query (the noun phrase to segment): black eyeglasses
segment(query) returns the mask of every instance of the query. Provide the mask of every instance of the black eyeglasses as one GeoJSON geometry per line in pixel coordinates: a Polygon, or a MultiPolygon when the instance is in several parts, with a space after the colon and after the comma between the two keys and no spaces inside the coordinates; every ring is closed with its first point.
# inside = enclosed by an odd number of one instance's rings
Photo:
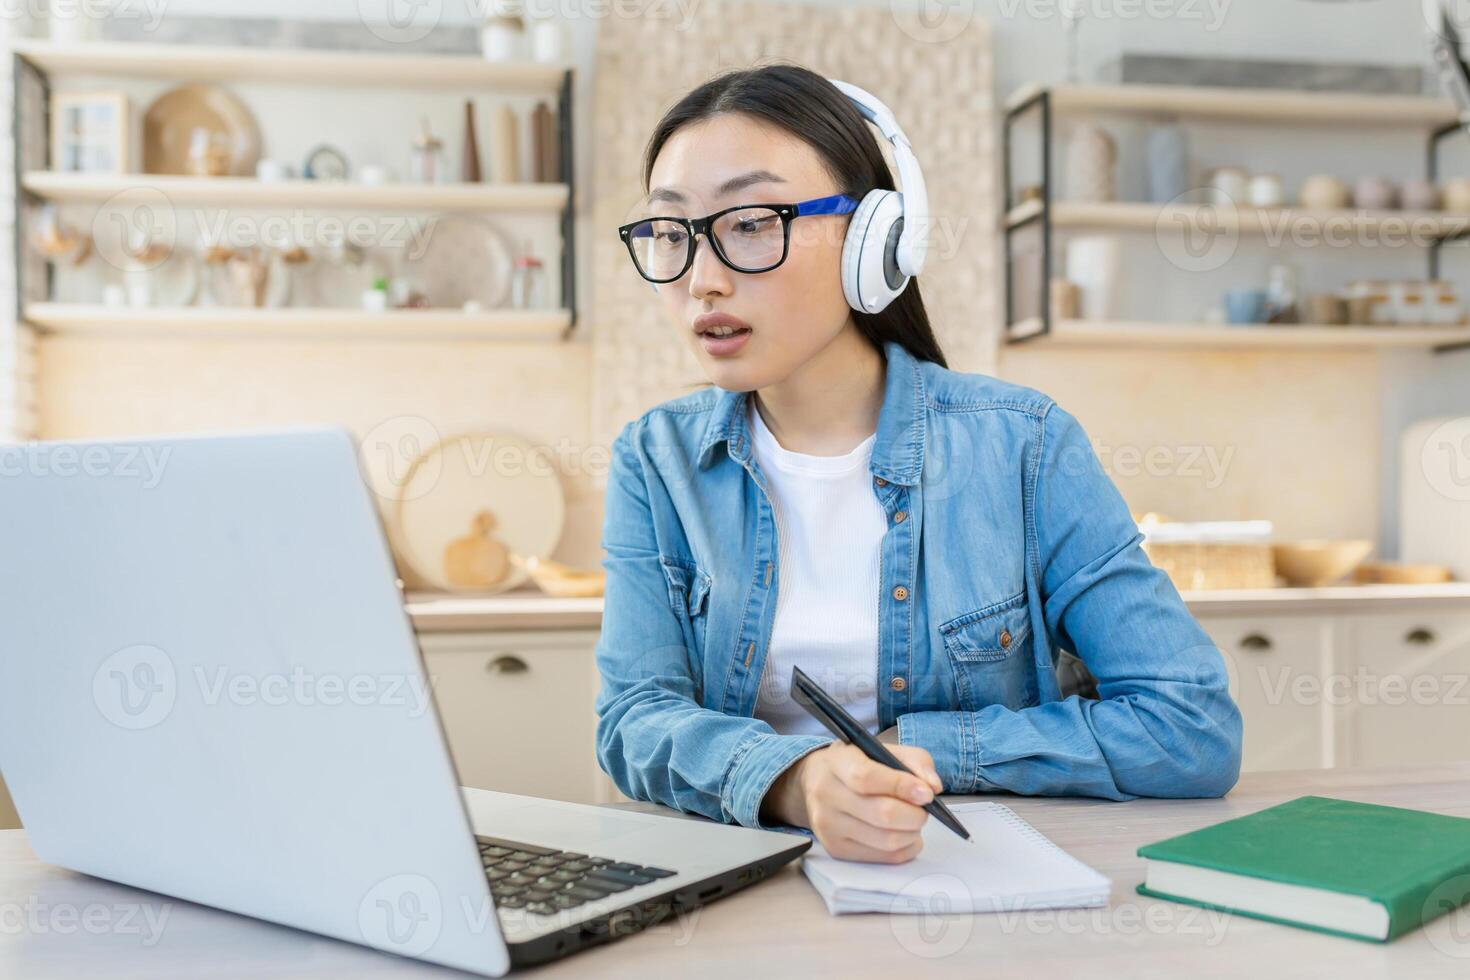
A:
{"type": "Polygon", "coordinates": [[[647,218],[617,228],[641,277],[655,283],[670,283],[682,277],[694,263],[697,235],[705,235],[719,260],[734,271],[749,274],[769,271],[783,264],[789,251],[791,220],[804,216],[853,213],[859,202],[849,195],[839,194],[792,204],[736,205],[697,219],[667,216],[647,218]]]}

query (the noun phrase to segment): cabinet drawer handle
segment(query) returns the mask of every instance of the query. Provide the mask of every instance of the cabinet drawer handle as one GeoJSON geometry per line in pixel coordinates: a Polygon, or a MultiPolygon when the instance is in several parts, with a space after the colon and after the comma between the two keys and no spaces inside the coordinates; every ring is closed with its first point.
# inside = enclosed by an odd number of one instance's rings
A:
{"type": "Polygon", "coordinates": [[[1434,644],[1436,640],[1436,636],[1432,630],[1421,627],[1409,631],[1405,636],[1405,642],[1409,644],[1421,646],[1426,646],[1434,644]]]}
{"type": "Polygon", "coordinates": [[[1248,650],[1261,651],[1269,650],[1273,647],[1270,639],[1264,635],[1257,633],[1245,635],[1240,642],[1241,647],[1248,650]]]}
{"type": "Polygon", "coordinates": [[[493,674],[515,674],[527,672],[529,668],[525,661],[521,658],[512,654],[504,654],[491,659],[487,665],[487,671],[493,674]]]}

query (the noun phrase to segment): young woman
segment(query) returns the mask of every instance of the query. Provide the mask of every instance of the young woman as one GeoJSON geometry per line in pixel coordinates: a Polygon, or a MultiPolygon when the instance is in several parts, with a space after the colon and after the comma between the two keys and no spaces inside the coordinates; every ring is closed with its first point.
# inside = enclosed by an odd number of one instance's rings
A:
{"type": "Polygon", "coordinates": [[[742,825],[811,832],[835,857],[897,863],[916,856],[931,794],[994,790],[1108,798],[1222,796],[1237,780],[1242,729],[1221,656],[1141,549],[1137,528],[1075,419],[1038,391],[947,368],[914,279],[876,313],[843,290],[843,260],[873,216],[852,206],[873,189],[896,189],[874,133],[854,102],[830,81],[799,66],[777,65],[719,75],[688,94],[659,122],[643,166],[648,212],[619,230],[640,275],[654,283],[672,328],[670,343],[688,344],[713,386],[660,405],[624,427],[614,444],[603,534],[607,588],[599,645],[598,761],[625,794],[742,825]],[[885,768],[832,738],[787,695],[793,665],[800,667],[886,742],[916,776],[885,768]],[[1081,658],[1097,681],[1097,697],[1062,696],[1056,669],[1063,648],[1081,658]]]}

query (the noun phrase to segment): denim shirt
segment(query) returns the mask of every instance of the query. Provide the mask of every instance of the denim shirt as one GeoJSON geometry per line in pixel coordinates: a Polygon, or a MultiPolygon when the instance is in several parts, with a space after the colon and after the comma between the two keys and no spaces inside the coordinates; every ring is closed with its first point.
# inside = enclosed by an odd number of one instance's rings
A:
{"type": "MultiPolygon", "coordinates": [[[[1242,727],[1221,654],[1190,614],[1175,588],[1142,552],[1140,532],[1077,421],[1042,393],[982,375],[953,372],[887,341],[884,397],[870,463],[872,491],[889,517],[881,548],[877,685],[880,729],[897,725],[899,742],[929,750],[947,794],[1002,790],[1031,795],[1077,795],[1113,799],[1221,796],[1239,777],[1242,727]],[[1098,698],[1061,697],[1056,669],[1060,648],[1078,655],[1098,681],[1098,698]]],[[[762,800],[777,776],[830,737],[781,735],[753,714],[780,588],[776,525],[765,478],[751,452],[745,393],[708,388],[664,403],[624,426],[613,446],[602,539],[607,580],[603,623],[595,654],[602,681],[596,701],[598,762],[624,794],[727,822],[789,831],[758,819],[762,800]]]]}

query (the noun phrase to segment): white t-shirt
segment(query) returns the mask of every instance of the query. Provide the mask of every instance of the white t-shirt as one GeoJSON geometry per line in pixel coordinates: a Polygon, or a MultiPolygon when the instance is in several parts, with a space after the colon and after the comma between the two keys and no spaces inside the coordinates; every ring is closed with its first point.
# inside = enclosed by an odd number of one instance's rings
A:
{"type": "Polygon", "coordinates": [[[798,666],[838,701],[869,732],[877,734],[877,669],[881,542],[887,528],[887,517],[874,492],[869,467],[876,432],[845,455],[829,457],[795,453],[782,447],[764,423],[752,397],[748,399],[753,454],[766,478],[776,517],[778,538],[777,609],[753,715],[783,734],[831,734],[789,695],[792,666],[798,666]]]}

